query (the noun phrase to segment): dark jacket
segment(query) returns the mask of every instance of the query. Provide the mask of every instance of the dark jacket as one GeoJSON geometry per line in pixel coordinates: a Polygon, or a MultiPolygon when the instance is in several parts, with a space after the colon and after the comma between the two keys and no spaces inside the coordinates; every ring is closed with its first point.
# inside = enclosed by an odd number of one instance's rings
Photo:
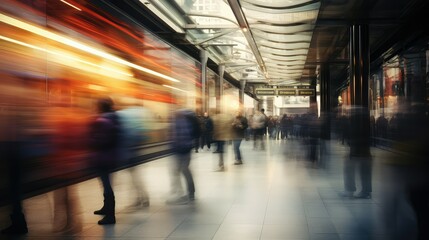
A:
{"type": "Polygon", "coordinates": [[[248,123],[247,119],[243,116],[236,116],[233,121],[232,125],[233,137],[231,138],[236,139],[240,139],[244,138],[245,134],[245,130],[248,128],[248,123]]]}
{"type": "Polygon", "coordinates": [[[194,112],[190,110],[186,109],[181,109],[176,112],[172,125],[171,132],[172,147],[175,152],[182,153],[186,153],[190,152],[193,147],[194,147],[195,139],[199,138],[201,133],[200,126],[199,122],[194,112]]]}
{"type": "Polygon", "coordinates": [[[100,168],[100,167],[105,168],[107,167],[110,168],[115,166],[118,155],[120,136],[120,124],[118,115],[114,112],[106,112],[108,113],[103,113],[98,116],[91,122],[90,126],[89,135],[89,139],[90,147],[92,151],[92,161],[93,167],[100,168]]]}

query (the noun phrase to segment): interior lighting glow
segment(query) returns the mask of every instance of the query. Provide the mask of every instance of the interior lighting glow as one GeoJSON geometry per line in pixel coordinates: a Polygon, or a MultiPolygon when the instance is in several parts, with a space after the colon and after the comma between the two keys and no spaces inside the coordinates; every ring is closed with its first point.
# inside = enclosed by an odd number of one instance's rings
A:
{"type": "Polygon", "coordinates": [[[116,56],[103,51],[92,47],[71,39],[30,24],[8,16],[0,13],[0,21],[13,26],[30,32],[38,35],[52,40],[72,47],[91,54],[100,57],[107,59],[112,61],[147,73],[171,81],[176,82],[180,82],[179,80],[152,70],[127,61],[116,56]]]}
{"type": "Polygon", "coordinates": [[[62,2],[79,11],[83,11],[81,9],[68,2],[64,0],[59,0],[62,2]]]}
{"type": "Polygon", "coordinates": [[[249,30],[245,27],[243,27],[242,30],[243,32],[247,32],[249,30]]]}
{"type": "Polygon", "coordinates": [[[89,89],[99,91],[107,91],[106,87],[101,86],[92,84],[89,84],[88,87],[89,89]]]}
{"type": "Polygon", "coordinates": [[[163,86],[169,88],[183,92],[189,92],[178,88],[163,84],[163,86]]]}
{"type": "Polygon", "coordinates": [[[102,66],[86,61],[82,60],[79,58],[74,57],[70,55],[57,52],[50,50],[37,46],[30,44],[14,39],[10,38],[0,35],[0,39],[3,40],[19,45],[33,49],[41,51],[58,56],[82,63],[89,65],[108,71],[117,73],[125,76],[132,77],[133,75],[128,73],[116,70],[115,69],[102,66]]]}

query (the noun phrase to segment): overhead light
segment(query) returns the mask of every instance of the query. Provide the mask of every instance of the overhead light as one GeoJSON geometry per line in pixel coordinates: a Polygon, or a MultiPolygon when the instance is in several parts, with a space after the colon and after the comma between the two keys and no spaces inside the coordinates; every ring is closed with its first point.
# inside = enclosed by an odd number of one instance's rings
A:
{"type": "Polygon", "coordinates": [[[249,31],[248,30],[246,27],[242,27],[242,31],[245,32],[249,31]]]}
{"type": "Polygon", "coordinates": [[[64,0],[60,0],[60,1],[69,6],[79,11],[83,11],[81,9],[68,2],[64,0]]]}

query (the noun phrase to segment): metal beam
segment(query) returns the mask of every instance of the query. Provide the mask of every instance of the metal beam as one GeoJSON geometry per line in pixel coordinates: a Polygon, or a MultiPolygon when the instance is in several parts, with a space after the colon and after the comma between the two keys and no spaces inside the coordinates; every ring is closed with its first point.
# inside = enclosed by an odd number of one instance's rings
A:
{"type": "Polygon", "coordinates": [[[228,0],[228,2],[230,6],[245,37],[248,43],[250,48],[252,51],[261,70],[262,71],[266,74],[266,69],[264,61],[259,51],[258,47],[250,29],[248,23],[240,5],[238,1],[239,0],[228,0]]]}

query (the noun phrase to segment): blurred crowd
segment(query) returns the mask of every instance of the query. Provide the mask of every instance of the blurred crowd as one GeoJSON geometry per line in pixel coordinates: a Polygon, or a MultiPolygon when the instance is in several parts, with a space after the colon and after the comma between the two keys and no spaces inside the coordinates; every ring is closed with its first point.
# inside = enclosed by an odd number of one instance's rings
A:
{"type": "MultiPolygon", "coordinates": [[[[417,106],[393,117],[389,120],[381,116],[376,119],[366,115],[353,114],[330,118],[310,113],[298,115],[267,116],[262,108],[247,116],[240,110],[233,113],[218,112],[211,116],[208,112],[198,113],[180,105],[172,114],[168,134],[174,156],[170,171],[171,183],[170,195],[166,201],[167,204],[187,204],[195,201],[197,191],[190,166],[193,153],[212,151],[218,155],[217,171],[227,171],[225,153],[228,145],[232,145],[235,166],[246,164],[246,154],[243,155],[240,148],[242,141],[252,141],[254,151],[265,151],[268,141],[278,141],[286,144],[290,141],[300,141],[306,162],[313,168],[323,167],[323,157],[327,155],[326,141],[330,139],[328,132],[350,148],[350,153],[344,161],[344,192],[340,193],[343,198],[372,199],[372,171],[374,159],[370,149],[383,140],[389,141],[391,152],[387,153],[383,165],[388,183],[383,191],[382,202],[385,206],[384,223],[388,228],[397,228],[399,232],[402,226],[395,219],[401,218],[401,213],[397,211],[398,200],[405,197],[415,213],[419,232],[419,239],[427,239],[427,233],[429,193],[428,166],[426,158],[429,154],[428,137],[428,116],[417,106]],[[368,119],[368,135],[363,134],[366,125],[360,125],[361,119],[368,119]],[[181,175],[186,181],[186,187],[182,186],[181,175]]],[[[149,113],[141,104],[133,103],[117,107],[111,98],[103,97],[96,100],[93,112],[77,107],[59,105],[44,109],[35,121],[28,110],[9,104],[2,104],[1,141],[1,156],[7,167],[6,175],[9,179],[1,179],[9,188],[8,200],[11,204],[11,226],[1,231],[6,234],[20,234],[28,232],[25,216],[21,203],[23,199],[23,180],[28,173],[23,166],[32,159],[42,156],[49,167],[58,173],[53,176],[64,185],[54,190],[54,231],[80,231],[82,224],[75,213],[79,208],[76,194],[72,186],[67,186],[68,176],[61,174],[73,169],[82,169],[89,171],[99,178],[103,192],[103,205],[94,214],[103,216],[99,224],[115,224],[115,196],[111,181],[111,173],[119,167],[138,163],[139,153],[133,148],[144,143],[148,137],[148,133],[145,119],[149,113]],[[28,126],[36,123],[45,128],[32,128],[28,126]],[[83,163],[85,167],[79,168],[75,166],[83,163]]],[[[131,185],[135,191],[135,200],[131,207],[138,208],[150,206],[149,194],[141,177],[136,174],[132,167],[127,167],[131,178],[131,185]]],[[[399,234],[391,239],[401,239],[399,234]]]]}

